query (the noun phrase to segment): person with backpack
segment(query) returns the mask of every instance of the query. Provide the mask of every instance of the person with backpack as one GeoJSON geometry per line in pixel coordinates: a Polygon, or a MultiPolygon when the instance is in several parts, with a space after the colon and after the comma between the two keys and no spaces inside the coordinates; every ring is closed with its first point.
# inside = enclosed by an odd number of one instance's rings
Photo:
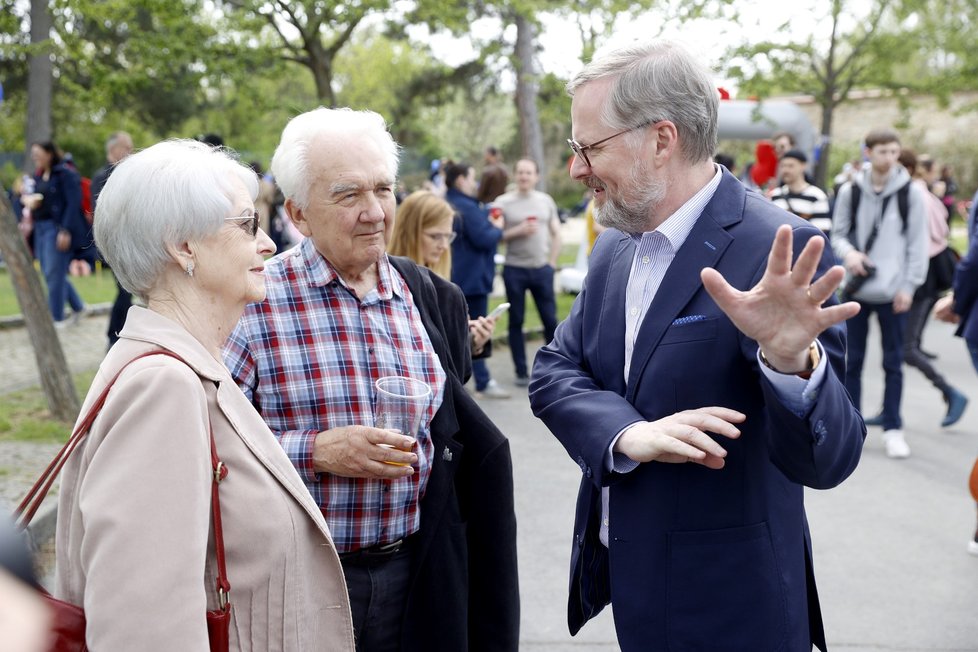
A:
{"type": "Polygon", "coordinates": [[[890,129],[876,129],[866,135],[864,152],[868,161],[852,180],[841,186],[837,196],[830,240],[836,255],[847,269],[847,279],[843,285],[842,299],[859,301],[861,311],[847,322],[849,342],[845,385],[858,409],[861,404],[861,377],[865,354],[870,314],[876,313],[880,327],[885,378],[882,415],[883,439],[887,456],[893,458],[907,458],[911,453],[903,433],[900,411],[903,383],[903,345],[908,313],[915,291],[925,280],[928,267],[928,233],[921,190],[910,184],[910,174],[897,162],[901,149],[898,135],[890,129]]]}

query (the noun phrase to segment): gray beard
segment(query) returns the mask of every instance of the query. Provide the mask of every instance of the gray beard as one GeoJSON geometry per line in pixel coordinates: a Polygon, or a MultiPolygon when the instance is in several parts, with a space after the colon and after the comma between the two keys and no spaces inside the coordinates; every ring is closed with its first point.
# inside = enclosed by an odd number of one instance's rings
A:
{"type": "Polygon", "coordinates": [[[629,234],[640,234],[648,230],[652,216],[655,210],[662,202],[666,195],[667,183],[663,180],[655,180],[644,187],[639,187],[634,175],[628,184],[629,188],[634,187],[636,198],[632,206],[625,206],[619,199],[608,198],[602,206],[594,205],[594,214],[597,222],[603,226],[610,228],[614,228],[629,234]]]}

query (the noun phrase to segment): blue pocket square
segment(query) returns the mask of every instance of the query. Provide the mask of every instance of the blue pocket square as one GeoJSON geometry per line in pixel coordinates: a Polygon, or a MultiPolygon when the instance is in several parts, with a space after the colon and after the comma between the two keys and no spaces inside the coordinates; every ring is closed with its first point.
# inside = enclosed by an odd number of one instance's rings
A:
{"type": "Polygon", "coordinates": [[[707,316],[703,315],[689,315],[675,319],[672,323],[673,326],[683,325],[699,321],[705,320],[707,316]]]}

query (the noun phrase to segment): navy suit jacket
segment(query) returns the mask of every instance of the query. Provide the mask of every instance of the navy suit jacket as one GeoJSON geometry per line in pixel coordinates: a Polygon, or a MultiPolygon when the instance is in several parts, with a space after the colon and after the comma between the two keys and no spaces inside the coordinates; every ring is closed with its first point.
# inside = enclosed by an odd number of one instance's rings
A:
{"type": "MultiPolygon", "coordinates": [[[[760,281],[777,227],[788,222],[794,229],[795,256],[810,237],[824,237],[815,227],[775,207],[725,172],[721,183],[671,264],[639,330],[627,384],[623,376],[625,291],[635,247],[631,238],[613,229],[601,235],[591,256],[585,286],[552,342],[537,354],[530,387],[531,405],[582,470],[571,561],[569,624],[572,634],[612,600],[619,642],[623,650],[810,650],[813,642],[826,649],[811,560],[811,543],[803,505],[803,486],[827,489],[840,483],[857,467],[866,429],[844,388],[845,329],[839,324],[818,337],[830,360],[812,410],[800,416],[784,407],[757,366],[757,343],[738,331],[701,286],[700,269],[713,266],[736,288],[746,290],[760,281]],[[693,464],[647,463],[624,475],[605,471],[604,457],[615,435],[634,421],[653,421],[680,411],[712,405],[734,408],[748,415],[738,440],[715,437],[729,453],[722,471],[693,464]],[[609,549],[598,541],[601,487],[610,486],[609,549]]],[[[827,243],[818,275],[834,263],[827,243]]]]}
{"type": "Polygon", "coordinates": [[[958,263],[956,267],[953,284],[954,302],[954,311],[962,318],[955,334],[964,338],[967,342],[978,344],[978,236],[975,231],[978,207],[973,203],[968,223],[969,241],[969,247],[967,252],[958,263]]]}

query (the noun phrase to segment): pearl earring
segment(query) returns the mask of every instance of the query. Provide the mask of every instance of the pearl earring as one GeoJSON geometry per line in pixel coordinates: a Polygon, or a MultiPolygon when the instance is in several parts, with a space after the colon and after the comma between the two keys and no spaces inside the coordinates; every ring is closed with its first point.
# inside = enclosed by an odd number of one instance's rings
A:
{"type": "Polygon", "coordinates": [[[188,262],[187,265],[186,269],[186,273],[189,277],[193,277],[194,273],[194,266],[193,262],[188,262]]]}

